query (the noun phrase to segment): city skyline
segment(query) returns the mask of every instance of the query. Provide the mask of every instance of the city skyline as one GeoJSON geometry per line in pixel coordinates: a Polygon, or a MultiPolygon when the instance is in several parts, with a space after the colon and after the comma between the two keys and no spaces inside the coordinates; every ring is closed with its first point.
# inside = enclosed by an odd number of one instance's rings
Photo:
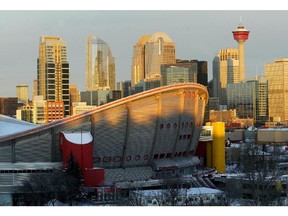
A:
{"type": "Polygon", "coordinates": [[[1,97],[16,97],[16,86],[22,83],[29,86],[30,100],[33,90],[33,80],[37,78],[37,60],[39,37],[44,36],[58,36],[67,42],[67,55],[70,66],[70,83],[77,85],[80,91],[84,91],[85,87],[85,40],[90,33],[98,36],[109,44],[115,58],[116,76],[116,81],[131,80],[131,68],[133,52],[133,47],[142,35],[157,32],[165,32],[175,42],[176,58],[204,61],[208,61],[208,81],[212,80],[212,61],[220,49],[231,48],[237,48],[238,44],[233,38],[232,31],[236,29],[240,22],[240,16],[243,25],[250,31],[250,38],[245,44],[245,54],[246,78],[264,74],[264,65],[273,62],[277,59],[288,57],[288,51],[285,44],[288,33],[283,27],[284,22],[288,17],[287,11],[248,11],[210,10],[205,11],[191,10],[179,11],[163,10],[155,11],[117,10],[103,11],[99,10],[89,11],[27,11],[0,11],[1,50],[0,55],[1,62],[0,71],[1,97]]]}

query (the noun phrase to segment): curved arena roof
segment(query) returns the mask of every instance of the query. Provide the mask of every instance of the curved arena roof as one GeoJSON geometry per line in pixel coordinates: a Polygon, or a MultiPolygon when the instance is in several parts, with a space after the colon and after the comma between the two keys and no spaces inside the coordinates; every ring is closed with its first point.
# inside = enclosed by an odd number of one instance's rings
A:
{"type": "Polygon", "coordinates": [[[196,151],[203,122],[204,110],[208,100],[208,93],[206,87],[195,83],[185,83],[161,87],[130,96],[95,108],[86,112],[31,129],[0,137],[0,163],[9,162],[18,162],[22,163],[29,162],[62,162],[62,154],[59,145],[59,132],[75,132],[86,131],[90,132],[93,138],[93,162],[95,167],[112,168],[130,168],[142,166],[150,166],[156,160],[169,160],[173,158],[181,159],[187,156],[194,156],[196,151]]]}

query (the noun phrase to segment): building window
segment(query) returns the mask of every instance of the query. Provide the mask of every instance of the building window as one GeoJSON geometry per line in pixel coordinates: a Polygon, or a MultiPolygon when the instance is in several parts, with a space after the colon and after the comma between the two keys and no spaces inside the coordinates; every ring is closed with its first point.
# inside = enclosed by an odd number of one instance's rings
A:
{"type": "Polygon", "coordinates": [[[166,156],[166,158],[171,158],[172,153],[171,155],[171,153],[167,153],[166,156]]]}

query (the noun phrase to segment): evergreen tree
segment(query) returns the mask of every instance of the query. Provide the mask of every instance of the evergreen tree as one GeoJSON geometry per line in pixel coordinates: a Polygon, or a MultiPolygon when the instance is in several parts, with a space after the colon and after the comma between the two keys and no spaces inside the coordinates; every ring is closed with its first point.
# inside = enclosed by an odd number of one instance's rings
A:
{"type": "Polygon", "coordinates": [[[80,186],[82,181],[82,174],[79,164],[75,160],[73,155],[72,152],[70,152],[66,166],[64,170],[65,174],[68,176],[72,176],[76,178],[77,180],[78,185],[80,186]]]}
{"type": "Polygon", "coordinates": [[[75,160],[73,155],[72,152],[70,152],[66,166],[64,170],[65,175],[66,189],[67,194],[67,198],[70,203],[71,206],[73,202],[77,197],[78,197],[81,192],[81,188],[83,180],[82,173],[80,167],[77,162],[75,160]]]}

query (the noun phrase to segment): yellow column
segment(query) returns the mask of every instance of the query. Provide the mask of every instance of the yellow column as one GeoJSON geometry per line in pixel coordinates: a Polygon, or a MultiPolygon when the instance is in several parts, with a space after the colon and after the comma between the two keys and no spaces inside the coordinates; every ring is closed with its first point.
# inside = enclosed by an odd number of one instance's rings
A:
{"type": "Polygon", "coordinates": [[[225,163],[225,126],[224,122],[214,122],[212,123],[213,129],[213,140],[212,153],[212,157],[213,165],[218,172],[221,173],[225,173],[226,168],[225,163]]]}

